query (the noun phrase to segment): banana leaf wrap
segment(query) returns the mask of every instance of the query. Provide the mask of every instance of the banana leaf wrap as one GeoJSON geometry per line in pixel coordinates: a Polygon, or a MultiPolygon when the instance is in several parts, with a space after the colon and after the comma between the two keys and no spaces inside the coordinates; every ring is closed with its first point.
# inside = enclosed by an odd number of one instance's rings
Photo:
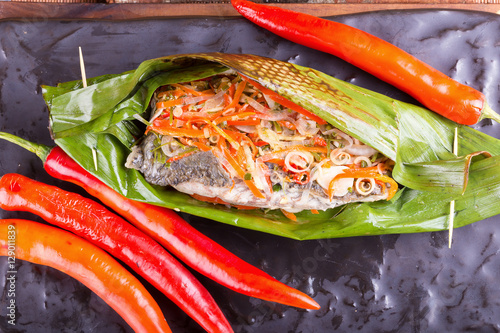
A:
{"type": "Polygon", "coordinates": [[[81,81],[63,82],[56,87],[43,86],[44,97],[50,112],[50,129],[56,143],[89,172],[128,198],[163,206],[194,215],[241,227],[296,239],[311,239],[435,231],[448,229],[450,201],[455,199],[454,227],[460,227],[500,213],[500,206],[496,201],[500,196],[500,141],[469,127],[458,125],[421,107],[401,102],[331,77],[313,69],[253,55],[210,53],[168,56],[143,62],[136,70],[116,75],[105,75],[88,80],[88,87],[83,88],[81,81]],[[392,200],[367,203],[353,203],[316,214],[306,211],[297,214],[297,222],[290,221],[279,211],[243,210],[202,202],[174,190],[149,184],[137,170],[127,169],[124,165],[131,147],[142,134],[141,124],[133,115],[148,119],[148,105],[155,90],[162,85],[202,79],[225,71],[230,68],[316,114],[344,132],[371,146],[396,162],[392,177],[402,186],[392,200]],[[454,131],[458,126],[458,157],[453,153],[454,131]],[[487,151],[492,157],[483,156],[480,151],[487,151]]]}

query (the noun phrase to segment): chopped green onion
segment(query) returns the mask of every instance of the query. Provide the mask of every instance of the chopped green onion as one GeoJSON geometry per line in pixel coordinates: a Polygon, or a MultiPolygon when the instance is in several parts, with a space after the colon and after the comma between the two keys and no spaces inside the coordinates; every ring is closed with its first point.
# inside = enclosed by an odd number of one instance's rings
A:
{"type": "Polygon", "coordinates": [[[282,188],[283,187],[279,184],[274,184],[272,187],[273,192],[277,192],[281,190],[282,188]]]}
{"type": "Polygon", "coordinates": [[[144,124],[148,126],[152,125],[151,124],[151,123],[138,114],[133,114],[133,118],[134,118],[144,124]]]}
{"type": "Polygon", "coordinates": [[[280,124],[276,121],[271,122],[273,123],[275,130],[278,133],[282,133],[282,128],[280,124]]]}
{"type": "Polygon", "coordinates": [[[321,157],[319,153],[313,152],[310,153],[313,155],[313,156],[316,162],[320,162],[321,161],[321,157]]]}
{"type": "Polygon", "coordinates": [[[246,173],[244,176],[244,180],[251,180],[252,178],[252,177],[251,173],[246,173]]]}

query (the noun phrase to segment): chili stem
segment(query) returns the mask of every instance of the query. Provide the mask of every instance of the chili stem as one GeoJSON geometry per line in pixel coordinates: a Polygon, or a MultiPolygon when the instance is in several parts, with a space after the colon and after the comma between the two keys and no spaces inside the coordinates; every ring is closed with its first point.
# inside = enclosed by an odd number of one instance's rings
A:
{"type": "Polygon", "coordinates": [[[480,120],[487,118],[494,120],[499,123],[500,123],[500,115],[497,113],[485,102],[485,103],[480,120]]]}
{"type": "Polygon", "coordinates": [[[17,136],[4,132],[0,132],[0,138],[20,146],[25,149],[35,154],[43,161],[45,161],[50,152],[52,148],[48,146],[41,144],[34,143],[17,136]]]}

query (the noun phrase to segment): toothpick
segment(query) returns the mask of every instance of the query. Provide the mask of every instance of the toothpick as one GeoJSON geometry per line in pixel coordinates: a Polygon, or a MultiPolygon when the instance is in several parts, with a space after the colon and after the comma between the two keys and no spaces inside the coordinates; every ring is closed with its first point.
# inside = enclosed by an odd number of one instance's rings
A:
{"type": "MultiPolygon", "coordinates": [[[[454,225],[455,205],[455,200],[452,200],[450,203],[449,224],[449,243],[448,245],[451,249],[453,233],[454,225]]],[[[455,127],[454,137],[453,148],[453,153],[454,155],[458,156],[458,129],[459,128],[455,127]]]]}
{"type": "MultiPolygon", "coordinates": [[[[85,68],[82,51],[82,49],[79,45],[79,55],[80,65],[82,80],[83,88],[86,88],[87,86],[86,73],[85,68]]],[[[92,155],[95,169],[97,172],[98,167],[97,158],[97,153],[95,148],[93,147],[91,147],[92,155]]]]}
{"type": "Polygon", "coordinates": [[[91,148],[93,160],[95,169],[96,171],[98,170],[97,157],[97,152],[95,148],[93,147],[91,148]]]}
{"type": "Polygon", "coordinates": [[[84,88],[87,87],[87,83],[86,76],[85,67],[83,58],[82,51],[81,47],[79,47],[79,51],[80,65],[82,80],[83,86],[84,88]]]}

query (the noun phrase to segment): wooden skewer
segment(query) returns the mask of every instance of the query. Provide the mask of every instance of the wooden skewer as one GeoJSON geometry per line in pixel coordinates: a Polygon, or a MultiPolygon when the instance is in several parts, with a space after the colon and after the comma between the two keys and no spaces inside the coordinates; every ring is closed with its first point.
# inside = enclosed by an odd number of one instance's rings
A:
{"type": "Polygon", "coordinates": [[[84,88],[87,87],[87,83],[86,76],[85,67],[83,58],[82,51],[81,47],[79,47],[79,51],[80,65],[82,80],[83,86],[84,88]]]}
{"type": "MultiPolygon", "coordinates": [[[[454,225],[455,205],[455,200],[452,200],[450,203],[449,224],[449,243],[448,245],[451,249],[453,233],[454,225]]],[[[458,155],[458,129],[459,128],[455,127],[454,137],[453,148],[453,152],[457,157],[458,155]]]]}
{"type": "MultiPolygon", "coordinates": [[[[85,67],[83,58],[82,49],[83,48],[79,47],[79,55],[81,74],[82,78],[82,82],[83,88],[86,88],[87,87],[87,83],[85,67]]],[[[99,169],[98,168],[97,157],[97,152],[95,148],[93,147],[91,147],[95,170],[99,169]]]]}

